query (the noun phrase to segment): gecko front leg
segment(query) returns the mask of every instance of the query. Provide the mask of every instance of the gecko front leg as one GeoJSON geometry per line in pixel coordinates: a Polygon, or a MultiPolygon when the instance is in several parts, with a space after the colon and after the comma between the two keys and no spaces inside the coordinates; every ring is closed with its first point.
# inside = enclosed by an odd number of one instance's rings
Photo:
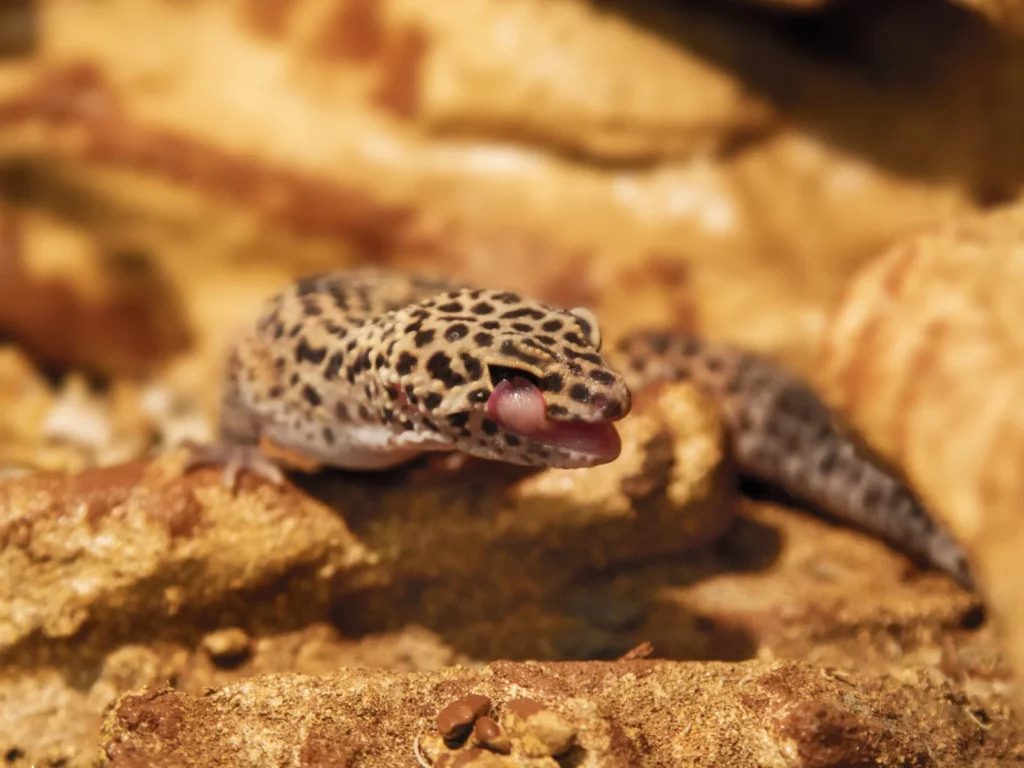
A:
{"type": "Polygon", "coordinates": [[[258,446],[226,442],[203,444],[187,442],[183,445],[191,452],[184,466],[184,473],[206,466],[223,466],[223,485],[230,491],[236,491],[239,475],[245,471],[250,472],[275,485],[281,485],[284,481],[284,473],[274,460],[264,455],[258,446]]]}
{"type": "Polygon", "coordinates": [[[183,446],[190,452],[182,471],[187,473],[201,467],[214,466],[223,467],[223,484],[231,493],[236,490],[240,473],[247,471],[275,485],[282,485],[285,478],[282,470],[276,461],[261,450],[261,436],[260,419],[246,403],[239,388],[239,376],[244,374],[237,344],[229,352],[226,373],[223,384],[217,439],[214,443],[204,444],[188,441],[183,446]]]}

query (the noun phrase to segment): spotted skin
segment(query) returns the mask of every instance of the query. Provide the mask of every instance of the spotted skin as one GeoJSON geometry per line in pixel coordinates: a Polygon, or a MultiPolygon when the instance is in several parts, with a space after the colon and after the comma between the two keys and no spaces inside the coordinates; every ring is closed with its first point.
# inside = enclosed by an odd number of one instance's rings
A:
{"type": "MultiPolygon", "coordinates": [[[[327,465],[356,470],[376,470],[399,465],[426,451],[453,451],[515,464],[567,468],[590,466],[610,460],[529,439],[506,429],[489,416],[487,402],[495,385],[516,375],[534,382],[542,393],[549,420],[597,423],[622,419],[630,410],[630,394],[622,378],[608,367],[600,355],[600,330],[589,311],[555,309],[509,291],[480,289],[374,270],[356,270],[310,277],[297,281],[269,299],[255,324],[239,336],[230,351],[220,425],[221,445],[235,448],[232,459],[242,455],[238,449],[264,440],[327,465]]],[[[199,463],[210,463],[226,457],[207,452],[199,463]]]]}
{"type": "Polygon", "coordinates": [[[973,586],[963,549],[925,510],[905,482],[887,472],[834,418],[826,406],[806,384],[767,359],[723,345],[675,333],[644,332],[625,337],[617,346],[614,357],[633,391],[658,382],[690,380],[719,405],[730,435],[732,452],[743,472],[771,483],[843,521],[862,529],[953,576],[962,586],[973,586]]]}

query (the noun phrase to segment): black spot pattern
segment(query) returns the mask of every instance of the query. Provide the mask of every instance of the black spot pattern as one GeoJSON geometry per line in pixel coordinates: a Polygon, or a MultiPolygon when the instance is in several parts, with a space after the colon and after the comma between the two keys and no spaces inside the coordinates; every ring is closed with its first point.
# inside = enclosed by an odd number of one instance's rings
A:
{"type": "Polygon", "coordinates": [[[509,339],[502,342],[500,349],[501,353],[509,357],[517,359],[531,366],[536,366],[540,359],[521,350],[516,346],[515,342],[509,339]]]}
{"type": "Polygon", "coordinates": [[[581,359],[599,366],[603,362],[598,354],[590,352],[578,352],[570,348],[566,347],[564,351],[567,358],[571,360],[577,360],[581,359]]]}
{"type": "Polygon", "coordinates": [[[320,405],[322,401],[322,399],[318,391],[307,383],[303,388],[302,393],[303,397],[309,405],[316,407],[320,405]]]}
{"type": "Polygon", "coordinates": [[[328,287],[328,292],[331,297],[336,308],[344,312],[349,310],[348,295],[338,282],[331,282],[328,287]]]}
{"type": "Polygon", "coordinates": [[[320,283],[324,278],[324,274],[315,274],[301,278],[295,282],[295,287],[298,294],[301,297],[309,295],[318,292],[320,283]]]}
{"type": "Polygon", "coordinates": [[[443,399],[441,395],[433,392],[430,392],[423,396],[423,405],[427,408],[431,410],[435,409],[439,407],[443,399]]]}
{"type": "Polygon", "coordinates": [[[463,311],[463,305],[456,301],[455,301],[438,306],[438,311],[449,313],[459,313],[463,311]]]}
{"type": "Polygon", "coordinates": [[[417,358],[409,352],[403,352],[400,356],[395,367],[396,372],[401,376],[405,376],[411,373],[417,363],[417,358]]]}
{"type": "Polygon", "coordinates": [[[527,317],[538,320],[544,317],[544,313],[542,311],[528,307],[523,307],[513,310],[509,310],[501,315],[502,319],[517,319],[527,317]]]}
{"type": "Polygon", "coordinates": [[[614,376],[608,372],[600,369],[591,370],[590,377],[591,379],[599,383],[606,385],[610,385],[614,383],[614,376]]]}
{"type": "Polygon", "coordinates": [[[838,460],[837,453],[833,446],[828,446],[824,454],[819,461],[818,470],[823,476],[827,476],[831,474],[837,466],[838,460]]]}
{"type": "Polygon", "coordinates": [[[425,329],[417,332],[414,337],[414,342],[417,348],[421,348],[432,342],[435,336],[435,331],[432,329],[425,329]]]}
{"type": "Polygon", "coordinates": [[[344,361],[344,355],[340,352],[334,352],[328,360],[324,372],[325,379],[329,381],[337,378],[344,361]]]}
{"type": "Polygon", "coordinates": [[[469,329],[467,325],[463,323],[457,323],[449,326],[445,334],[445,339],[450,342],[455,342],[465,337],[469,333],[469,329]]]}
{"type": "Polygon", "coordinates": [[[432,377],[442,382],[446,387],[450,389],[465,383],[465,378],[460,374],[451,368],[451,359],[445,352],[439,351],[430,357],[427,363],[427,370],[432,377]]]}
{"type": "Polygon", "coordinates": [[[493,421],[489,419],[483,419],[481,426],[482,430],[488,435],[492,436],[498,433],[499,429],[498,425],[493,421]]]}
{"type": "Polygon", "coordinates": [[[569,391],[569,396],[574,400],[581,403],[589,403],[591,398],[591,393],[588,387],[582,384],[577,383],[572,386],[569,391]]]}
{"type": "Polygon", "coordinates": [[[483,373],[483,368],[480,362],[472,356],[466,353],[461,353],[460,357],[467,375],[471,381],[480,379],[483,373]]]}
{"type": "Polygon", "coordinates": [[[561,392],[564,386],[564,381],[562,376],[557,373],[550,374],[541,381],[541,387],[542,391],[556,393],[561,392]]]}
{"type": "Polygon", "coordinates": [[[494,312],[494,306],[487,302],[483,301],[472,306],[471,311],[476,314],[481,315],[486,315],[494,312]]]}
{"type": "Polygon", "coordinates": [[[483,332],[479,332],[474,335],[473,339],[476,344],[481,347],[485,347],[490,346],[493,342],[493,335],[483,332]]]}

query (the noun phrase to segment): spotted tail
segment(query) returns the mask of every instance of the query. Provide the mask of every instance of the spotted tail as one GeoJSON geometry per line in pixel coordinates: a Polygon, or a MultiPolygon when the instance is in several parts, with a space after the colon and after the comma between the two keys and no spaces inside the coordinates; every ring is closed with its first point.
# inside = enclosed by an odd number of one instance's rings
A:
{"type": "Polygon", "coordinates": [[[885,470],[869,453],[846,433],[811,388],[769,360],[733,348],[677,334],[661,332],[634,334],[619,343],[616,360],[632,390],[665,381],[690,380],[720,406],[730,435],[732,451],[742,471],[778,487],[795,497],[842,521],[866,531],[949,574],[968,589],[973,584],[962,548],[927,512],[905,482],[885,470]]]}

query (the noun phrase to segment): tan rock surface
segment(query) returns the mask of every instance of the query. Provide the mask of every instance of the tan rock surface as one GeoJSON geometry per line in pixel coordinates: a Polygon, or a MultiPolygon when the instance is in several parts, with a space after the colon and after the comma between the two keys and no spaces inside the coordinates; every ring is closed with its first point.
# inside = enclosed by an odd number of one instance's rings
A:
{"type": "MultiPolygon", "coordinates": [[[[816,766],[921,764],[933,766],[996,765],[1020,755],[1011,733],[979,721],[969,700],[960,699],[947,684],[918,680],[913,684],[854,674],[837,674],[801,664],[692,664],[650,661],[609,663],[494,663],[479,671],[451,668],[433,674],[397,675],[385,672],[344,671],[318,678],[283,676],[258,678],[197,697],[167,689],[124,696],[106,718],[104,752],[111,766],[227,764],[242,766],[264,764],[389,766],[413,763],[413,740],[432,731],[432,719],[442,707],[471,692],[487,695],[501,713],[524,695],[562,717],[575,731],[575,744],[565,759],[590,766],[631,766],[728,765],[737,768],[792,765],[816,766]]],[[[462,765],[531,765],[518,759],[482,761],[462,765]]]]}
{"type": "Polygon", "coordinates": [[[1004,31],[1017,35],[1024,35],[1024,6],[1017,0],[956,0],[957,3],[986,18],[995,26],[1004,31]]]}
{"type": "MultiPolygon", "coordinates": [[[[797,124],[732,148],[731,131],[752,115],[740,81],[754,72],[787,87],[806,78],[810,63],[747,27],[676,8],[658,35],[650,30],[650,7],[596,11],[585,3],[468,3],[424,17],[400,2],[369,4],[350,1],[290,4],[284,16],[255,17],[249,5],[108,2],[102,17],[76,1],[45,3],[43,51],[27,85],[10,76],[0,108],[6,127],[1,149],[43,155],[43,207],[70,197],[92,226],[135,242],[175,278],[195,329],[221,328],[212,297],[229,292],[243,262],[251,280],[258,273],[290,274],[366,260],[457,274],[474,282],[509,285],[558,302],[591,304],[615,334],[639,323],[700,328],[799,361],[820,335],[823,314],[852,270],[880,245],[915,227],[973,205],[959,178],[917,180],[847,152],[845,141],[820,140],[797,124]],[[394,114],[373,98],[396,29],[431,28],[429,52],[411,62],[425,112],[441,120],[517,123],[518,141],[471,129],[441,131],[430,119],[394,114]],[[588,119],[597,129],[612,117],[591,101],[629,111],[613,119],[615,130],[646,138],[654,162],[613,164],[566,156],[554,130],[585,138],[588,119]],[[658,155],[662,135],[689,136],[677,126],[694,104],[702,105],[694,128],[730,145],[722,154],[658,155]],[[376,30],[380,46],[347,58],[330,57],[323,47],[331,16],[376,30]],[[502,45],[479,46],[469,68],[460,14],[535,46],[533,56],[509,60],[502,45]],[[635,66],[596,67],[590,59],[611,36],[635,66]],[[604,94],[615,78],[630,78],[632,102],[604,94]],[[165,29],[161,42],[136,43],[139,25],[165,29]],[[530,90],[541,66],[551,74],[541,95],[530,90]],[[559,23],[575,29],[572,46],[553,36],[559,23]],[[466,73],[478,70],[504,87],[483,87],[466,73]],[[526,21],[541,4],[558,22],[526,21]],[[668,124],[652,127],[653,102],[668,124]]],[[[901,93],[871,102],[870,119],[861,119],[861,102],[874,91],[853,89],[849,107],[830,96],[828,122],[856,118],[862,144],[901,102],[901,93]]],[[[825,74],[806,87],[810,104],[851,83],[825,74]]],[[[916,134],[906,141],[916,153],[928,145],[916,134]]]]}
{"type": "MultiPolygon", "coordinates": [[[[367,102],[386,120],[412,123],[413,129],[441,135],[466,134],[544,143],[612,159],[641,159],[710,150],[769,123],[770,109],[723,68],[619,15],[576,0],[497,2],[490,0],[453,0],[438,8],[407,0],[305,0],[283,4],[271,13],[260,0],[189,3],[105,1],[102,16],[88,1],[50,0],[41,4],[42,55],[49,60],[75,58],[123,63],[117,78],[126,84],[159,81],[207,108],[219,103],[206,100],[229,79],[261,76],[261,89],[238,94],[226,110],[256,107],[257,114],[272,89],[279,98],[298,87],[300,98],[329,99],[339,106],[358,105],[362,114],[337,123],[340,130],[368,131],[367,102]],[[142,43],[148,25],[158,18],[164,31],[159,47],[142,43]],[[225,38],[235,42],[228,56],[215,45],[225,38]],[[218,79],[202,89],[200,79],[217,70],[218,79]],[[635,66],[619,67],[621,59],[631,60],[635,66]]],[[[167,111],[166,95],[147,100],[144,117],[176,121],[185,134],[229,114],[177,108],[167,111]]],[[[260,140],[261,124],[222,123],[219,131],[229,144],[304,152],[294,139],[260,140]]],[[[727,28],[695,18],[691,22],[723,56],[736,56],[727,28]]],[[[303,131],[301,113],[294,113],[293,130],[303,131]]],[[[327,148],[306,146],[320,156],[327,148]]]]}
{"type": "MultiPolygon", "coordinates": [[[[60,217],[3,205],[0,209],[0,332],[38,359],[51,364],[72,365],[113,375],[141,375],[150,372],[169,356],[183,351],[189,343],[189,333],[174,296],[155,263],[143,254],[111,243],[98,243],[94,236],[60,217]]],[[[0,183],[14,184],[8,177],[0,183]]]]}
{"type": "Polygon", "coordinates": [[[0,481],[0,569],[10,576],[0,586],[0,703],[6,717],[0,752],[13,750],[33,761],[56,755],[77,766],[89,751],[88,729],[113,695],[125,689],[173,678],[193,691],[218,678],[196,661],[199,656],[249,675],[264,671],[318,671],[353,658],[345,643],[307,630],[328,620],[350,635],[398,633],[414,622],[442,635],[449,647],[440,657],[549,657],[561,653],[555,638],[581,625],[579,618],[545,606],[593,570],[705,547],[728,527],[733,476],[722,459],[722,436],[716,416],[690,386],[677,385],[640,399],[636,416],[624,426],[622,459],[584,472],[554,471],[531,474],[479,463],[460,471],[427,465],[369,477],[324,473],[278,489],[246,477],[236,498],[229,497],[214,469],[180,477],[181,452],[153,461],[74,475],[35,475],[0,481]],[[288,654],[273,634],[300,633],[292,645],[313,650],[288,654]],[[41,724],[35,698],[44,694],[58,713],[41,724]],[[77,733],[61,735],[68,719],[80,724],[77,733]]]}
{"type": "Polygon", "coordinates": [[[1024,452],[1024,424],[1018,399],[1024,383],[1024,210],[1020,205],[953,222],[904,241],[874,263],[851,286],[831,326],[823,362],[823,380],[832,397],[864,434],[906,472],[932,509],[943,517],[969,549],[984,591],[1002,623],[1017,667],[1024,670],[1024,584],[1020,576],[1020,554],[1024,549],[1024,519],[1021,514],[1024,486],[1019,469],[1024,452]]]}
{"type": "Polygon", "coordinates": [[[0,475],[22,473],[34,470],[77,471],[87,467],[108,466],[136,458],[144,453],[156,442],[157,434],[166,425],[163,419],[146,415],[142,390],[133,382],[119,381],[102,393],[96,391],[82,375],[74,373],[56,385],[47,380],[31,360],[12,345],[0,346],[0,407],[5,414],[0,429],[0,475]]]}

